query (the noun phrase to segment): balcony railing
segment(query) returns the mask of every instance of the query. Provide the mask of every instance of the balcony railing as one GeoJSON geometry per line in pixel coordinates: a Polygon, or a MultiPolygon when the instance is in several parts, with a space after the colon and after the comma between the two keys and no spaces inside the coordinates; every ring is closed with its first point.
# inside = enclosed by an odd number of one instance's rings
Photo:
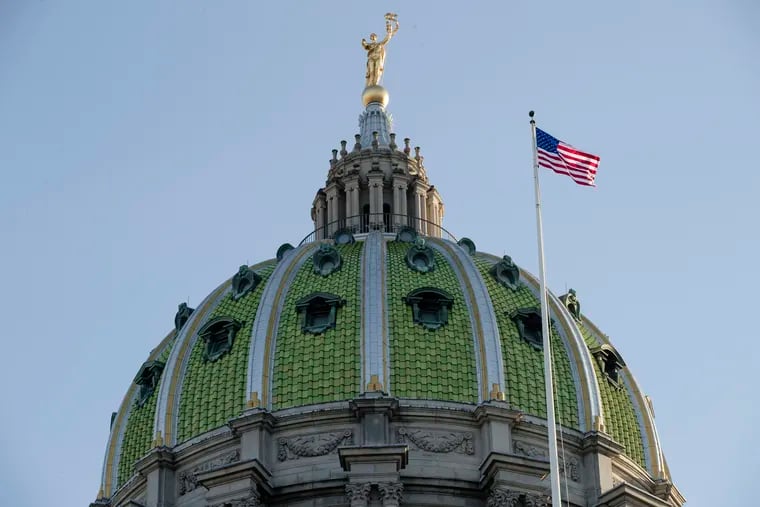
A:
{"type": "Polygon", "coordinates": [[[444,228],[430,221],[406,215],[387,213],[376,213],[352,216],[334,221],[313,231],[302,240],[299,245],[333,237],[336,231],[347,230],[354,234],[362,234],[377,230],[385,233],[394,234],[404,227],[410,227],[422,236],[443,238],[456,242],[456,238],[444,228]]]}

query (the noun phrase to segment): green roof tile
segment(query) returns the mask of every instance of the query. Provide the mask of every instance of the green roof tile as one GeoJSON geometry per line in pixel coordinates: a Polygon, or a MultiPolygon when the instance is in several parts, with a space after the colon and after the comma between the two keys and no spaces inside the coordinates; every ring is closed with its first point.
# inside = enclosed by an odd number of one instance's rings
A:
{"type": "Polygon", "coordinates": [[[315,273],[311,262],[305,262],[293,280],[285,299],[279,322],[274,363],[272,390],[272,405],[275,410],[297,406],[349,399],[357,396],[360,383],[361,368],[360,343],[360,289],[360,271],[363,242],[335,246],[342,256],[342,269],[325,276],[315,273]],[[295,307],[296,300],[315,292],[326,292],[345,298],[346,304],[337,310],[336,327],[317,335],[302,332],[300,316],[295,307]]]}
{"type": "MultiPolygon", "coordinates": [[[[641,431],[632,399],[633,394],[624,388],[612,385],[599,365],[598,361],[593,361],[597,381],[599,385],[605,419],[606,432],[611,435],[614,439],[625,446],[625,454],[641,466],[646,468],[643,443],[641,431]]],[[[578,324],[585,341],[591,349],[604,343],[590,330],[584,324],[578,324]]]]}
{"type": "MultiPolygon", "coordinates": [[[[478,256],[472,257],[485,282],[492,300],[498,323],[501,340],[503,358],[507,380],[506,392],[507,400],[513,408],[540,417],[546,418],[546,402],[542,351],[535,349],[519,336],[517,327],[509,316],[512,311],[525,307],[540,307],[539,302],[528,287],[522,284],[514,291],[498,283],[489,272],[496,261],[478,256]]],[[[559,423],[566,427],[579,428],[578,405],[576,391],[570,367],[570,362],[560,337],[552,325],[551,337],[553,368],[555,391],[555,412],[559,423]]]]}
{"type": "MultiPolygon", "coordinates": [[[[121,445],[121,450],[118,464],[117,487],[121,485],[133,475],[135,462],[150,450],[152,444],[154,419],[158,389],[157,387],[144,403],[139,406],[135,403],[132,404],[127,421],[123,439],[121,445]]],[[[160,361],[165,363],[170,353],[174,340],[174,335],[164,345],[157,358],[160,361]]]]}
{"type": "Polygon", "coordinates": [[[394,241],[388,242],[387,269],[387,285],[391,358],[390,369],[392,395],[404,398],[434,399],[473,403],[478,401],[478,385],[470,319],[457,276],[440,252],[434,251],[436,268],[431,272],[423,273],[412,270],[407,266],[405,256],[410,244],[394,241]],[[402,300],[412,290],[428,286],[443,289],[455,299],[446,325],[436,330],[428,330],[413,321],[411,308],[402,300]],[[453,363],[457,368],[450,368],[453,363]]]}
{"type": "Polygon", "coordinates": [[[236,301],[230,293],[224,297],[207,319],[228,316],[244,323],[237,333],[231,350],[216,361],[207,362],[202,359],[205,346],[204,340],[197,340],[192,350],[184,379],[180,401],[177,434],[177,441],[181,442],[209,430],[224,424],[230,419],[242,413],[245,407],[246,395],[246,379],[252,326],[261,296],[267,281],[275,266],[274,262],[255,270],[263,279],[255,289],[236,301]]]}

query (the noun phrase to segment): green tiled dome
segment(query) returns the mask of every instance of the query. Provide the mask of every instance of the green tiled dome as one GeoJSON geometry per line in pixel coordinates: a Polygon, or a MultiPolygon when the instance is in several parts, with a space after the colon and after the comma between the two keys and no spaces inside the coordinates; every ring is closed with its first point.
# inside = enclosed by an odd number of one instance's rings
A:
{"type": "MultiPolygon", "coordinates": [[[[429,238],[425,247],[431,249],[432,269],[422,273],[407,262],[407,254],[414,244],[397,240],[394,235],[373,232],[352,243],[333,245],[331,241],[307,243],[286,253],[280,261],[270,260],[250,267],[258,284],[239,299],[233,293],[233,279],[226,281],[204,300],[178,332],[173,333],[149,356],[166,364],[157,389],[141,404],[137,403],[137,389],[131,388],[114,423],[105,481],[113,491],[133,475],[135,461],[156,445],[177,445],[224,427],[229,420],[253,410],[311,411],[325,404],[340,403],[368,394],[388,396],[403,400],[474,405],[485,402],[500,403],[540,420],[546,417],[542,350],[522,337],[513,317],[518,309],[538,309],[537,283],[531,275],[520,270],[520,281],[513,287],[499,282],[493,269],[500,259],[440,238],[429,238]],[[416,321],[408,294],[433,289],[449,295],[451,301],[443,322],[430,327],[416,321]],[[335,295],[334,324],[318,333],[305,326],[306,312],[297,303],[312,294],[335,295]],[[198,333],[219,317],[239,323],[228,350],[214,361],[205,356],[209,340],[198,333]],[[314,254],[320,244],[328,244],[341,256],[338,269],[316,270],[314,254]]],[[[602,364],[591,354],[606,340],[587,319],[578,323],[557,298],[550,298],[557,422],[579,432],[603,428],[625,447],[625,453],[638,465],[650,469],[656,457],[655,437],[647,432],[648,412],[632,378],[623,370],[620,382],[608,382],[602,364]]]]}

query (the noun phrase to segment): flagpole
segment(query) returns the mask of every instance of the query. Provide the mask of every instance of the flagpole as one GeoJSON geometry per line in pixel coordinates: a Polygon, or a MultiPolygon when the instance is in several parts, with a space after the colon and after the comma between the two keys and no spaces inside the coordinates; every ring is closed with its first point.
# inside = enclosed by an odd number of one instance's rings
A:
{"type": "Polygon", "coordinates": [[[536,213],[539,261],[540,298],[545,378],[547,414],[547,422],[549,450],[551,493],[553,507],[562,507],[557,445],[556,425],[554,409],[553,379],[551,357],[550,332],[549,325],[545,267],[540,193],[536,133],[536,126],[534,118],[534,111],[529,112],[532,137],[533,164],[534,174],[536,213]]]}

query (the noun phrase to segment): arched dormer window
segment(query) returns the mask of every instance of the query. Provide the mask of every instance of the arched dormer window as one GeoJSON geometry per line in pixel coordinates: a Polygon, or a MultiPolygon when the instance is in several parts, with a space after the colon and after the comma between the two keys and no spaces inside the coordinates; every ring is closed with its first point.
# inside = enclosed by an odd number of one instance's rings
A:
{"type": "Polygon", "coordinates": [[[237,331],[242,327],[242,323],[230,317],[218,317],[209,321],[199,330],[198,334],[204,341],[206,345],[204,356],[204,361],[215,361],[231,350],[237,331]]]}
{"type": "Polygon", "coordinates": [[[402,299],[412,308],[413,321],[429,330],[435,330],[448,323],[448,316],[453,304],[453,298],[446,292],[440,289],[429,287],[424,287],[410,292],[407,296],[402,299]]]}
{"type": "Polygon", "coordinates": [[[516,325],[521,338],[528,342],[531,346],[538,350],[543,349],[543,334],[540,308],[530,307],[528,308],[520,308],[510,313],[510,317],[516,325]]]}
{"type": "Polygon", "coordinates": [[[295,305],[297,311],[301,317],[302,331],[313,334],[320,334],[331,328],[336,326],[337,309],[345,304],[345,300],[336,295],[322,292],[316,292],[304,297],[297,301],[295,305]]]}
{"type": "Polygon", "coordinates": [[[608,344],[604,344],[591,350],[592,353],[599,363],[607,378],[610,382],[617,386],[619,379],[619,371],[626,365],[620,354],[616,350],[615,348],[608,344]]]}
{"type": "Polygon", "coordinates": [[[138,406],[142,406],[150,397],[158,385],[159,380],[164,367],[164,363],[157,360],[144,362],[133,381],[140,386],[137,401],[138,406]]]}

